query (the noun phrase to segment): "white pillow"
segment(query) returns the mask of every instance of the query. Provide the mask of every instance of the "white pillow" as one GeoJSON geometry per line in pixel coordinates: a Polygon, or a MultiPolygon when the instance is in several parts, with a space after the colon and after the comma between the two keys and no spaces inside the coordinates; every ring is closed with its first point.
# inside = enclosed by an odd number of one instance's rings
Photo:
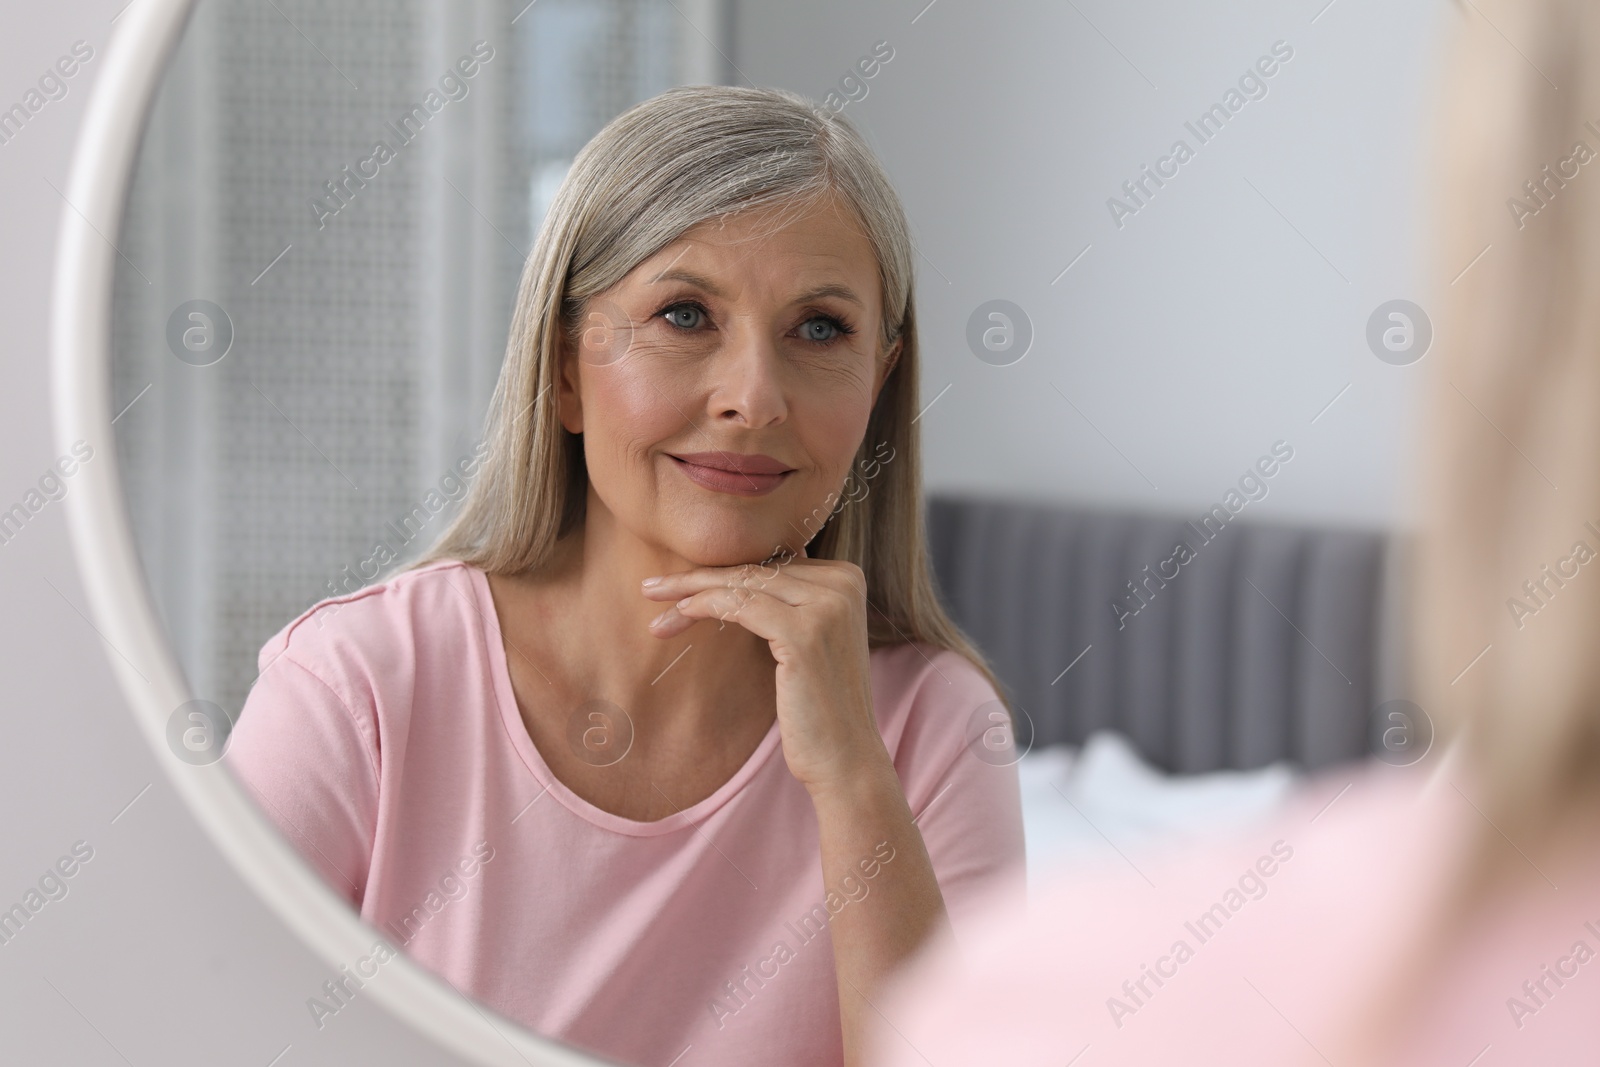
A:
{"type": "Polygon", "coordinates": [[[1124,736],[1108,730],[1093,733],[1080,752],[1062,744],[1030,752],[1019,763],[1030,888],[1048,874],[1070,866],[1117,857],[1114,849],[1130,855],[1161,843],[1233,829],[1269,815],[1284,801],[1298,780],[1288,763],[1277,763],[1252,771],[1222,771],[1196,775],[1169,775],[1145,763],[1124,736]]]}

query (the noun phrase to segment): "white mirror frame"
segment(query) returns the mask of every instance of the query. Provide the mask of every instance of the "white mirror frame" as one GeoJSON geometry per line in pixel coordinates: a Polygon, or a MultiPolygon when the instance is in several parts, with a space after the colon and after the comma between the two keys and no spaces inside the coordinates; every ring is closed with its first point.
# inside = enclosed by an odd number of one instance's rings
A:
{"type": "MultiPolygon", "coordinates": [[[[242,879],[316,955],[335,968],[369,954],[376,940],[393,943],[363,921],[302,859],[219,762],[198,767],[183,762],[167,746],[167,725],[173,711],[194,697],[160,619],[140,562],[118,475],[112,426],[111,335],[115,247],[142,137],[162,76],[198,0],[137,0],[121,12],[86,109],[72,161],[58,236],[51,313],[51,384],[56,443],[63,453],[79,438],[100,449],[100,462],[83,465],[65,502],[71,539],[95,625],[138,725],[180,797],[242,879]]],[[[362,989],[398,1019],[451,1052],[488,1067],[598,1067],[602,1061],[530,1032],[474,1002],[398,951],[362,989]]]]}

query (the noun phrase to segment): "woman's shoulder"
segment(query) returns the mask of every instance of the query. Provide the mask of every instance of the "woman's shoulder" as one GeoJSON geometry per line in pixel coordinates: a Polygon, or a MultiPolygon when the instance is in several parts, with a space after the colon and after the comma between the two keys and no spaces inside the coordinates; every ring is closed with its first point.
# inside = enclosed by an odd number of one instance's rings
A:
{"type": "Polygon", "coordinates": [[[900,745],[930,742],[940,748],[967,743],[969,728],[993,713],[1005,714],[1005,707],[987,675],[966,654],[921,640],[877,647],[871,653],[874,710],[880,730],[893,753],[900,745]]]}
{"type": "MultiPolygon", "coordinates": [[[[1491,829],[1457,785],[1420,768],[1394,768],[1374,761],[1322,770],[1273,818],[1156,851],[1107,850],[1101,861],[1057,873],[1031,895],[1027,910],[992,910],[977,921],[959,947],[926,954],[901,975],[882,1009],[897,1024],[888,1047],[943,1047],[956,1057],[998,1047],[1014,1063],[1060,1062],[1087,1042],[1134,1042],[1154,1062],[1233,1062],[1321,1063],[1262,1001],[1264,993],[1305,1032],[1331,1034],[1363,1008],[1374,981],[1403,977],[1395,963],[1426,949],[1436,912],[1453,891],[1475,836],[1491,829]],[[1209,1017],[1238,1020],[1195,1058],[1193,1036],[1209,1017]],[[984,1026],[984,1018],[1021,1020],[1005,1028],[984,1026]]],[[[1474,912],[1449,932],[1440,975],[1429,979],[1410,1015],[1418,1038],[1436,1054],[1492,1010],[1504,1021],[1503,998],[1586,933],[1582,886],[1600,885],[1600,864],[1590,856],[1561,871],[1523,871],[1516,895],[1474,912]]],[[[910,1058],[889,1056],[882,1063],[899,1065],[910,1058]]],[[[1455,1042],[1482,1048],[1483,1038],[1455,1042]]]]}
{"type": "Polygon", "coordinates": [[[961,652],[921,640],[874,647],[870,654],[874,685],[883,689],[885,693],[920,707],[947,708],[976,700],[980,704],[999,699],[987,676],[974,661],[961,652]]]}
{"type": "Polygon", "coordinates": [[[425,640],[430,646],[465,638],[470,631],[459,623],[481,616],[481,600],[477,587],[483,572],[460,560],[442,560],[400,572],[348,594],[322,599],[289,622],[261,646],[257,669],[263,674],[274,661],[285,656],[318,674],[326,671],[367,673],[391,671],[414,659],[417,646],[425,640]]]}

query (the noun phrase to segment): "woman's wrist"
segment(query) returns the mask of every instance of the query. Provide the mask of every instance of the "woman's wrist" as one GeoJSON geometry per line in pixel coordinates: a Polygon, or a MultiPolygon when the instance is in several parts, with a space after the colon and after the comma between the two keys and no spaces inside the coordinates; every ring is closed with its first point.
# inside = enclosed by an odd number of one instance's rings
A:
{"type": "Polygon", "coordinates": [[[824,782],[805,784],[820,819],[833,812],[859,816],[863,811],[903,809],[906,803],[898,774],[886,750],[880,747],[879,751],[865,754],[846,769],[842,769],[824,782]]]}

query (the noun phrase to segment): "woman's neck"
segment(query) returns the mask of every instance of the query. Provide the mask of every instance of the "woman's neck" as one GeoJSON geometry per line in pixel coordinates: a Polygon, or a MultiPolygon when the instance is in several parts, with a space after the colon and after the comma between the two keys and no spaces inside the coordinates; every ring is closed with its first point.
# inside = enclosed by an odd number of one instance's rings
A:
{"type": "Polygon", "coordinates": [[[633,536],[592,500],[584,525],[558,542],[547,566],[538,578],[517,578],[506,584],[501,624],[508,640],[523,640],[541,652],[536,658],[540,674],[558,691],[558,702],[576,704],[599,697],[621,707],[635,720],[635,728],[689,740],[719,733],[749,722],[753,703],[765,711],[773,710],[775,664],[765,641],[735,622],[703,621],[677,637],[664,640],[651,634],[648,623],[668,606],[643,597],[640,583],[647,577],[692,569],[696,564],[633,536]]]}

